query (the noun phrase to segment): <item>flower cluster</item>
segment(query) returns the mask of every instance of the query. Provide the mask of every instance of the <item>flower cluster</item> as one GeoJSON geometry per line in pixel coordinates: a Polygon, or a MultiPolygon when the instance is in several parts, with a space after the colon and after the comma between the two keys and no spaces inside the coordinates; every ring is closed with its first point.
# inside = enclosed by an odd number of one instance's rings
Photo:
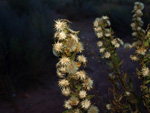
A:
{"type": "Polygon", "coordinates": [[[110,59],[108,58],[110,58],[113,51],[111,50],[114,50],[120,47],[120,45],[124,45],[124,42],[119,38],[117,38],[113,36],[113,32],[110,26],[111,26],[111,22],[109,21],[109,17],[105,16],[101,17],[103,18],[96,18],[94,22],[94,29],[97,36],[97,37],[101,40],[97,42],[97,46],[99,47],[99,52],[103,55],[102,58],[110,59]]]}
{"type": "Polygon", "coordinates": [[[146,30],[142,29],[143,23],[142,19],[140,18],[143,16],[143,12],[142,11],[144,8],[144,4],[139,2],[135,2],[133,13],[133,23],[131,25],[133,31],[132,36],[134,36],[136,37],[135,42],[132,43],[133,47],[135,47],[135,55],[130,55],[131,60],[136,61],[139,63],[139,68],[141,69],[136,69],[138,77],[139,78],[142,80],[142,85],[140,87],[142,92],[144,105],[145,105],[148,111],[149,113],[150,111],[150,95],[149,97],[150,91],[148,90],[150,83],[150,71],[148,65],[150,61],[150,57],[149,44],[150,35],[148,34],[150,33],[149,28],[149,24],[146,30]]]}
{"type": "Polygon", "coordinates": [[[141,108],[136,106],[139,104],[134,100],[140,100],[136,98],[138,96],[134,96],[135,92],[133,92],[134,88],[129,85],[128,82],[129,80],[130,84],[133,84],[129,76],[123,69],[123,64],[122,66],[123,61],[120,61],[120,59],[116,51],[116,49],[120,47],[120,45],[123,45],[125,49],[130,50],[131,48],[135,48],[135,51],[133,55],[130,55],[131,60],[138,62],[139,64],[138,68],[136,68],[136,71],[139,79],[141,80],[142,84],[140,86],[142,93],[141,98],[142,96],[142,100],[141,103],[146,107],[148,112],[150,112],[150,92],[149,88],[150,84],[150,70],[149,66],[150,60],[150,31],[150,24],[148,25],[146,30],[142,29],[144,22],[143,24],[142,18],[143,14],[142,10],[144,9],[144,4],[139,2],[135,2],[133,12],[132,10],[133,15],[133,19],[131,25],[133,31],[132,36],[135,37],[134,42],[131,44],[128,43],[124,44],[122,40],[113,36],[113,32],[111,28],[111,24],[108,17],[106,16],[101,17],[103,18],[97,18],[94,22],[94,29],[97,36],[97,37],[101,40],[97,42],[97,46],[99,47],[99,51],[102,55],[102,58],[108,59],[106,61],[104,60],[113,72],[109,74],[109,79],[112,83],[112,87],[113,101],[109,101],[111,103],[106,105],[107,110],[111,110],[113,112],[125,112],[130,111],[131,106],[132,107],[137,110],[135,111],[137,112],[141,112],[140,110],[141,108]],[[130,107],[126,109],[125,106],[130,106],[130,107]],[[123,91],[119,91],[119,90],[123,88],[123,91]],[[126,103],[124,99],[128,101],[126,103]]]}
{"type": "Polygon", "coordinates": [[[132,36],[136,37],[136,39],[134,43],[133,41],[132,47],[135,47],[136,49],[136,55],[130,55],[131,60],[136,61],[140,60],[139,59],[139,57],[138,59],[139,55],[145,55],[146,51],[147,50],[143,48],[142,45],[142,41],[144,37],[145,31],[143,28],[142,30],[143,22],[141,17],[143,16],[143,12],[142,11],[144,8],[144,4],[139,2],[135,2],[133,12],[132,10],[133,16],[133,17],[131,25],[133,31],[132,36]]]}
{"type": "MultiPolygon", "coordinates": [[[[141,18],[143,14],[142,10],[144,9],[144,4],[139,2],[135,2],[134,8],[133,13],[134,11],[133,18],[133,23],[131,25],[133,32],[134,30],[133,34],[137,34],[132,36],[136,36],[136,40],[137,41],[133,42],[132,46],[133,44],[133,48],[134,46],[136,50],[135,51],[135,55],[130,55],[131,60],[141,62],[143,58],[146,59],[148,58],[147,55],[149,43],[149,37],[148,33],[150,32],[148,32],[143,29],[142,30],[143,22],[141,18]]],[[[144,77],[148,76],[150,74],[149,72],[149,68],[145,65],[143,65],[141,69],[141,71],[139,75],[140,75],[144,77]]]]}
{"type": "Polygon", "coordinates": [[[57,70],[57,74],[60,78],[58,84],[60,87],[63,95],[66,96],[70,96],[69,100],[66,100],[64,104],[64,107],[69,110],[67,110],[67,113],[79,113],[87,111],[89,113],[98,113],[99,111],[97,107],[92,105],[90,99],[92,96],[87,94],[87,91],[91,90],[93,87],[93,80],[89,77],[88,77],[86,72],[83,70],[79,70],[79,69],[82,65],[83,64],[85,68],[87,62],[87,58],[83,55],[81,55],[81,54],[84,49],[82,44],[79,39],[77,31],[74,31],[69,28],[69,21],[64,19],[60,19],[56,21],[55,22],[55,28],[56,32],[54,36],[55,42],[53,45],[53,54],[58,57],[60,57],[59,60],[59,61],[56,65],[57,70]]]}
{"type": "Polygon", "coordinates": [[[135,2],[134,8],[132,12],[134,13],[133,18],[133,23],[131,25],[132,29],[134,32],[133,31],[132,36],[138,37],[138,36],[143,34],[144,32],[145,34],[145,30],[142,29],[143,23],[142,19],[140,18],[143,16],[143,12],[142,11],[144,8],[144,4],[139,2],[135,2]]]}
{"type": "MultiPolygon", "coordinates": [[[[125,70],[120,70],[122,69],[121,66],[123,62],[124,61],[121,61],[118,54],[116,50],[121,46],[123,46],[127,49],[128,49],[132,48],[130,44],[124,44],[124,43],[121,39],[114,36],[113,33],[112,28],[110,26],[111,24],[108,17],[106,16],[101,17],[103,18],[96,18],[96,20],[94,22],[94,29],[97,36],[97,37],[101,40],[97,42],[97,46],[100,48],[99,51],[102,55],[102,58],[108,59],[106,61],[104,60],[109,67],[110,71],[112,71],[113,72],[109,74],[109,78],[112,84],[113,89],[112,90],[113,95],[114,97],[112,103],[110,100],[110,104],[107,104],[106,107],[107,110],[111,110],[113,112],[119,112],[118,110],[120,110],[120,112],[124,111],[125,111],[125,108],[118,107],[120,106],[120,102],[123,105],[121,102],[123,98],[121,98],[125,95],[122,95],[123,93],[116,95],[117,91],[116,89],[120,88],[124,88],[123,89],[125,92],[128,88],[127,82],[123,80],[123,77],[127,76],[124,71],[125,70]],[[112,107],[116,109],[114,111],[112,108],[112,107]],[[117,85],[118,84],[120,85],[117,85]]],[[[107,71],[108,73],[110,72],[108,71],[107,71]]]]}
{"type": "Polygon", "coordinates": [[[135,43],[134,41],[132,45],[132,46],[136,48],[135,55],[130,55],[131,60],[135,61],[139,61],[140,57],[145,55],[147,50],[146,49],[143,45],[143,41],[145,40],[142,40],[146,37],[143,35],[145,35],[145,31],[143,28],[142,30],[143,22],[141,17],[143,16],[143,12],[142,11],[144,8],[144,4],[139,2],[135,2],[134,8],[132,12],[134,13],[133,16],[133,23],[131,23],[131,26],[133,31],[132,36],[136,37],[135,43]]]}

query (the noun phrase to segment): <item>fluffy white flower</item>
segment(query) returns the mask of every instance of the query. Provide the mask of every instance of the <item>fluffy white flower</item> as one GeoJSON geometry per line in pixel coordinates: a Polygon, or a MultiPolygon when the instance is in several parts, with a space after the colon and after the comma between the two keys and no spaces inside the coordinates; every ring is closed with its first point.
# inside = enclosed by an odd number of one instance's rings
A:
{"type": "Polygon", "coordinates": [[[123,39],[122,41],[120,38],[116,38],[118,42],[122,45],[124,45],[123,39]]]}
{"type": "Polygon", "coordinates": [[[141,17],[137,17],[137,19],[136,17],[137,21],[142,21],[141,17]]]}
{"type": "Polygon", "coordinates": [[[128,91],[125,92],[126,96],[130,96],[130,92],[128,91]]]}
{"type": "Polygon", "coordinates": [[[81,90],[79,93],[79,97],[82,99],[86,97],[87,94],[85,90],[81,90]]]}
{"type": "Polygon", "coordinates": [[[63,88],[62,90],[62,94],[65,96],[69,96],[71,91],[70,90],[69,88],[63,88]]]}
{"type": "Polygon", "coordinates": [[[114,46],[116,47],[114,48],[119,48],[120,46],[119,42],[118,44],[117,42],[114,46]]]}
{"type": "Polygon", "coordinates": [[[69,101],[70,99],[70,103],[73,107],[74,106],[78,105],[79,101],[79,99],[78,98],[73,96],[73,97],[70,98],[69,101]]]}
{"type": "Polygon", "coordinates": [[[127,49],[131,49],[132,47],[132,45],[128,43],[126,43],[125,45],[124,43],[124,48],[127,49]]]}
{"type": "Polygon", "coordinates": [[[104,53],[105,49],[106,48],[100,48],[99,51],[100,53],[104,53]]]}
{"type": "Polygon", "coordinates": [[[110,58],[111,54],[108,52],[107,51],[104,55],[105,58],[110,58]]]}
{"type": "Polygon", "coordinates": [[[81,107],[84,109],[88,109],[89,108],[91,104],[90,100],[86,99],[81,102],[81,107]]]}
{"type": "Polygon", "coordinates": [[[58,42],[54,44],[53,47],[54,51],[59,52],[57,53],[62,52],[63,47],[62,43],[58,42]]]}
{"type": "Polygon", "coordinates": [[[131,27],[134,28],[136,27],[136,24],[135,23],[131,23],[131,27]]]}
{"type": "Polygon", "coordinates": [[[146,53],[146,49],[142,48],[137,48],[135,52],[139,55],[145,55],[146,53]]]}
{"type": "Polygon", "coordinates": [[[70,64],[66,66],[66,72],[70,74],[75,74],[78,69],[79,69],[76,62],[72,60],[71,60],[70,64]]]}
{"type": "Polygon", "coordinates": [[[76,73],[77,79],[84,80],[86,78],[86,74],[85,71],[79,71],[77,72],[76,73]]]}
{"type": "Polygon", "coordinates": [[[77,43],[74,39],[70,38],[71,39],[67,39],[65,45],[65,46],[70,52],[74,52],[77,48],[77,43]]]}
{"type": "Polygon", "coordinates": [[[136,61],[138,61],[140,59],[136,56],[132,55],[130,55],[131,60],[136,61]]]}
{"type": "Polygon", "coordinates": [[[110,37],[111,36],[111,32],[110,29],[106,28],[105,31],[105,35],[106,37],[110,37]]]}
{"type": "Polygon", "coordinates": [[[66,33],[62,31],[58,34],[58,36],[59,40],[63,40],[66,39],[66,33]]]}
{"type": "Polygon", "coordinates": [[[86,64],[87,60],[87,58],[83,55],[79,55],[77,58],[78,61],[83,63],[86,64]]]}
{"type": "Polygon", "coordinates": [[[85,79],[83,84],[82,84],[84,88],[86,88],[87,90],[91,90],[89,89],[93,88],[93,80],[90,79],[92,78],[87,78],[86,81],[85,79]]]}
{"type": "Polygon", "coordinates": [[[95,21],[97,21],[99,24],[100,25],[104,24],[103,23],[103,19],[101,18],[96,18],[95,21]]]}
{"type": "Polygon", "coordinates": [[[99,24],[98,21],[95,20],[94,23],[94,27],[98,27],[99,24]]]}
{"type": "Polygon", "coordinates": [[[112,109],[111,108],[111,105],[110,104],[106,104],[107,111],[108,110],[112,109]]]}
{"type": "Polygon", "coordinates": [[[134,7],[134,11],[136,11],[138,8],[136,4],[134,7]]]}
{"type": "Polygon", "coordinates": [[[84,45],[80,42],[77,43],[77,47],[76,51],[81,53],[84,49],[83,46],[84,45]]]}
{"type": "Polygon", "coordinates": [[[80,113],[80,110],[79,109],[75,109],[73,113],[80,113]]]}
{"type": "Polygon", "coordinates": [[[133,32],[132,35],[133,36],[137,36],[137,32],[133,32]]]}
{"type": "Polygon", "coordinates": [[[137,27],[137,29],[139,32],[142,28],[141,27],[137,27]]]}
{"type": "Polygon", "coordinates": [[[57,69],[59,70],[59,71],[64,74],[65,72],[66,74],[66,67],[61,67],[57,69]]]}
{"type": "Polygon", "coordinates": [[[97,35],[98,38],[102,38],[103,36],[103,32],[98,32],[97,35]]]}
{"type": "Polygon", "coordinates": [[[97,27],[93,29],[97,32],[101,32],[102,30],[102,28],[101,27],[97,27]]]}
{"type": "Polygon", "coordinates": [[[64,107],[68,109],[72,109],[72,106],[70,104],[70,100],[66,101],[65,100],[64,107]]]}
{"type": "Polygon", "coordinates": [[[59,31],[60,31],[64,30],[67,26],[67,23],[63,21],[59,20],[56,20],[55,23],[55,29],[59,31]]]}
{"type": "Polygon", "coordinates": [[[95,106],[91,106],[88,111],[88,113],[98,113],[99,111],[97,107],[95,106]]]}
{"type": "Polygon", "coordinates": [[[133,41],[132,46],[135,47],[138,45],[137,41],[135,42],[134,43],[133,41]]]}
{"type": "Polygon", "coordinates": [[[103,42],[102,41],[98,41],[97,44],[98,48],[99,47],[103,46],[103,42]]]}
{"type": "Polygon", "coordinates": [[[148,76],[149,74],[149,68],[147,67],[143,67],[142,70],[142,75],[144,76],[148,76]]]}
{"type": "Polygon", "coordinates": [[[118,43],[116,39],[114,39],[111,41],[112,45],[116,45],[118,43]]]}
{"type": "Polygon", "coordinates": [[[69,85],[69,81],[65,79],[61,79],[61,81],[60,79],[58,83],[60,87],[65,87],[69,85]]]}
{"type": "Polygon", "coordinates": [[[64,57],[60,58],[59,63],[64,66],[68,65],[69,63],[70,65],[70,59],[68,57],[62,56],[64,57]]]}
{"type": "Polygon", "coordinates": [[[107,16],[102,16],[102,19],[106,20],[110,18],[107,16]]]}
{"type": "Polygon", "coordinates": [[[141,10],[145,9],[144,8],[144,4],[140,2],[135,2],[135,6],[136,6],[141,10]]]}
{"type": "Polygon", "coordinates": [[[135,13],[136,15],[141,16],[143,15],[143,13],[139,8],[135,13]]]}

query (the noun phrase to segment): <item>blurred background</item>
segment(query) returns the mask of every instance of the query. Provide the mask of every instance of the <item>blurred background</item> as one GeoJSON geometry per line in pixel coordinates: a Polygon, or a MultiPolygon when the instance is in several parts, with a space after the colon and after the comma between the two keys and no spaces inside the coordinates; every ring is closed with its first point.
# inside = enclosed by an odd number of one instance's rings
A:
{"type": "MultiPolygon", "coordinates": [[[[88,57],[89,61],[86,71],[87,71],[94,81],[98,94],[102,96],[107,98],[107,91],[110,84],[107,80],[107,77],[101,69],[100,63],[98,63],[96,58],[91,56],[98,55],[98,49],[96,45],[97,40],[93,30],[93,22],[96,17],[100,17],[104,15],[109,16],[114,30],[116,35],[120,38],[127,42],[132,42],[130,23],[131,23],[132,17],[131,11],[134,4],[135,0],[0,0],[0,113],[60,113],[64,110],[63,106],[64,96],[61,95],[60,89],[57,85],[58,77],[56,76],[56,72],[55,65],[58,59],[52,53],[52,49],[54,29],[54,20],[64,18],[72,21],[72,29],[80,31],[80,37],[82,42],[84,42],[85,48],[84,54],[88,57]],[[99,82],[98,79],[103,80],[102,82],[99,82]],[[90,54],[89,54],[87,50],[90,50],[90,54]]],[[[145,4],[144,15],[143,21],[145,22],[144,27],[150,22],[150,0],[138,0],[145,4]]],[[[127,71],[132,72],[132,67],[129,66],[127,71]]]]}

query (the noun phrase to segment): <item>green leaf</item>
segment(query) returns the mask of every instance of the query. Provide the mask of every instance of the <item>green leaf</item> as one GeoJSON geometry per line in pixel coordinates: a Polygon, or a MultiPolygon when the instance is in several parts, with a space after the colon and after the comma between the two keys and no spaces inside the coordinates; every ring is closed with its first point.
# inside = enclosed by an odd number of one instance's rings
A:
{"type": "Polygon", "coordinates": [[[137,75],[141,75],[141,72],[136,68],[137,75]]]}
{"type": "Polygon", "coordinates": [[[123,77],[123,81],[126,81],[127,77],[127,73],[125,73],[123,77]]]}
{"type": "Polygon", "coordinates": [[[67,110],[62,113],[69,113],[70,111],[71,110],[67,110]]]}
{"type": "Polygon", "coordinates": [[[72,60],[75,60],[76,54],[76,52],[74,52],[71,57],[72,60]]]}
{"type": "Polygon", "coordinates": [[[73,88],[74,88],[74,82],[71,78],[70,80],[70,87],[73,88]]]}
{"type": "Polygon", "coordinates": [[[149,84],[150,82],[150,80],[146,80],[145,83],[145,84],[149,84]]]}
{"type": "Polygon", "coordinates": [[[145,41],[145,47],[148,47],[149,45],[149,39],[145,41]]]}
{"type": "Polygon", "coordinates": [[[126,109],[130,107],[127,105],[124,106],[125,110],[126,109]]]}
{"type": "Polygon", "coordinates": [[[77,88],[78,91],[80,91],[82,87],[80,84],[77,88]]]}
{"type": "Polygon", "coordinates": [[[132,90],[133,92],[134,89],[133,82],[130,76],[129,77],[129,81],[130,87],[132,90]]]}
{"type": "Polygon", "coordinates": [[[111,33],[112,32],[112,28],[110,28],[111,33]]]}
{"type": "Polygon", "coordinates": [[[144,91],[146,93],[150,90],[148,88],[147,85],[144,91]]]}
{"type": "Polygon", "coordinates": [[[116,66],[119,66],[119,56],[118,58],[117,53],[115,53],[113,57],[113,59],[115,63],[116,66]]]}
{"type": "Polygon", "coordinates": [[[89,95],[88,94],[87,99],[91,100],[90,99],[94,97],[94,95],[89,95]]]}
{"type": "Polygon", "coordinates": [[[145,58],[144,61],[145,63],[150,60],[147,58],[145,58]]]}
{"type": "Polygon", "coordinates": [[[121,61],[119,64],[119,66],[123,64],[124,61],[121,61]]]}

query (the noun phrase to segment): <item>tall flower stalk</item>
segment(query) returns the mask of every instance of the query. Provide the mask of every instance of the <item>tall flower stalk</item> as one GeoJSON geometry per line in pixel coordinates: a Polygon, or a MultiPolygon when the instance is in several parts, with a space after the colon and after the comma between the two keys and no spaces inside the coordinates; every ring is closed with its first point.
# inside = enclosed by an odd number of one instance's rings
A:
{"type": "Polygon", "coordinates": [[[87,62],[87,58],[83,55],[82,56],[82,51],[84,50],[83,46],[78,36],[79,31],[73,31],[73,30],[69,28],[70,21],[64,19],[60,19],[55,21],[55,29],[56,31],[54,37],[55,42],[53,45],[53,54],[58,57],[59,57],[59,61],[56,65],[57,71],[57,75],[58,75],[60,79],[59,78],[58,84],[60,87],[63,95],[69,97],[69,99],[65,101],[64,106],[67,110],[63,113],[86,113],[84,112],[91,113],[98,113],[99,111],[97,107],[93,105],[92,104],[90,100],[93,96],[94,95],[88,95],[88,93],[87,92],[91,90],[93,87],[93,81],[87,74],[84,70],[84,66],[85,67],[87,62]]]}
{"type": "Polygon", "coordinates": [[[121,39],[114,36],[114,33],[111,27],[111,22],[109,21],[109,17],[105,16],[104,16],[100,18],[96,18],[96,19],[94,22],[94,29],[97,36],[97,37],[101,40],[97,42],[97,46],[99,47],[99,52],[101,53],[101,57],[110,68],[109,68],[111,72],[109,75],[109,80],[111,81],[112,85],[112,89],[109,90],[110,93],[113,94],[113,99],[110,103],[106,105],[107,110],[112,110],[110,111],[114,113],[119,112],[139,112],[140,110],[139,104],[138,101],[139,100],[137,96],[138,95],[135,95],[133,87],[128,84],[128,82],[129,80],[131,85],[132,83],[131,78],[122,68],[123,61],[121,61],[117,52],[115,50],[121,46],[123,46],[128,49],[132,48],[133,47],[129,44],[124,44],[124,43],[121,39]]]}
{"type": "MultiPolygon", "coordinates": [[[[134,8],[132,12],[133,12],[133,23],[131,25],[133,31],[132,36],[136,37],[135,38],[135,43],[134,41],[133,45],[135,48],[135,52],[133,56],[138,60],[136,60],[139,64],[139,68],[136,68],[137,74],[139,79],[141,79],[142,83],[142,85],[140,86],[142,93],[142,99],[145,106],[148,112],[150,112],[150,80],[150,73],[148,65],[149,65],[150,61],[150,44],[149,46],[150,40],[150,34],[149,25],[148,25],[146,30],[145,31],[142,27],[144,23],[143,22],[141,17],[143,16],[143,12],[142,11],[144,8],[144,4],[139,2],[135,2],[134,8]]],[[[132,57],[129,58],[133,59],[132,57]]]]}
{"type": "Polygon", "coordinates": [[[99,51],[101,54],[103,59],[105,59],[110,62],[106,64],[108,64],[111,67],[113,71],[118,77],[125,91],[127,88],[127,86],[126,85],[121,78],[121,74],[119,68],[119,67],[122,63],[119,58],[118,53],[117,55],[116,49],[120,47],[120,45],[124,45],[123,41],[120,39],[113,36],[113,32],[111,27],[110,26],[111,24],[109,20],[109,17],[105,16],[101,17],[103,18],[97,18],[94,22],[94,29],[98,38],[101,40],[97,42],[97,46],[99,47],[99,51]]]}

